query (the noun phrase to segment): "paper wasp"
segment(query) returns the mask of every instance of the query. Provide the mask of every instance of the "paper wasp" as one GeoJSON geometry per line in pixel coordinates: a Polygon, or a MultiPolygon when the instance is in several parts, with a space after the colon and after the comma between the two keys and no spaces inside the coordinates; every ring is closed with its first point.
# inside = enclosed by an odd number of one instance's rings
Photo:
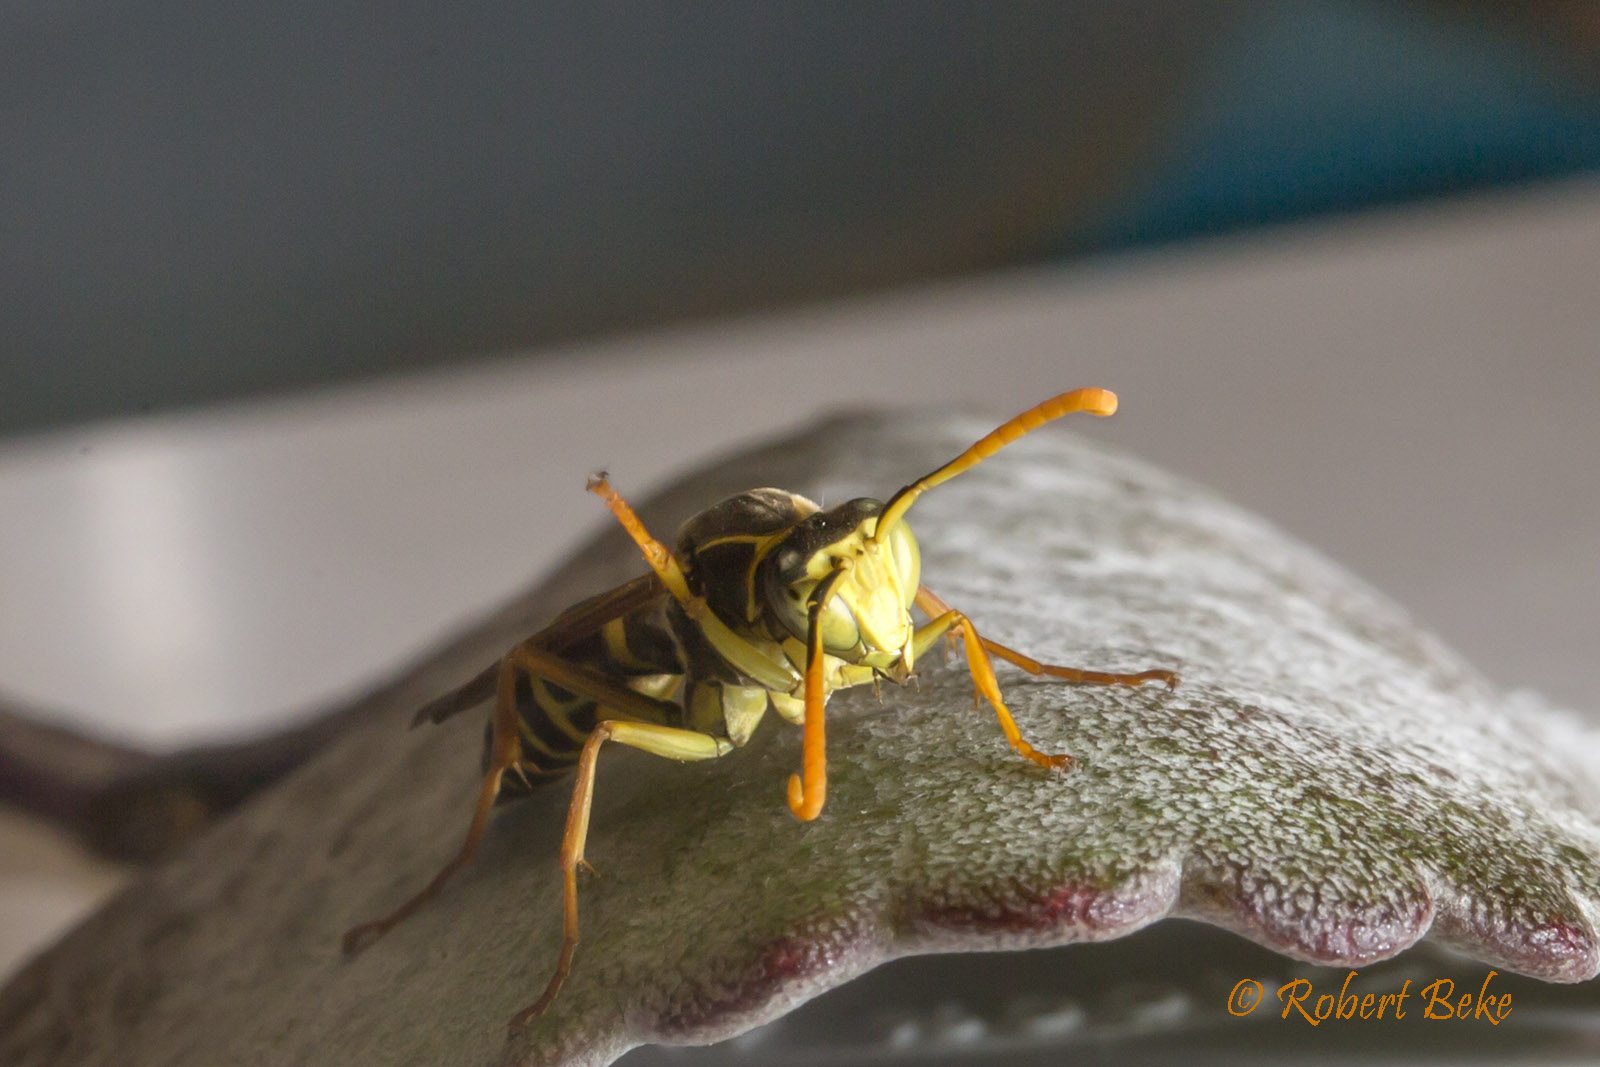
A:
{"type": "Polygon", "coordinates": [[[347,954],[364,948],[432,898],[475,855],[496,800],[527,791],[537,781],[577,771],[559,858],[564,881],[564,939],[555,971],[540,999],[511,1020],[513,1030],[545,1012],[569,974],[578,940],[577,875],[584,856],[599,749],[610,740],[678,761],[720,758],[748,741],[769,705],[786,721],[803,726],[802,768],[788,780],[787,801],[797,819],[816,819],[825,803],[824,707],[831,691],[885,679],[906,685],[921,657],[943,638],[960,639],[977,691],[992,706],[1007,740],[1022,757],[1047,768],[1068,769],[1073,757],[1042,753],[1025,741],[1002,700],[990,654],[1037,675],[1096,685],[1177,684],[1177,675],[1162,668],[1122,675],[1044,664],[980,636],[972,622],[920,583],[920,550],[903,516],[922,493],[975,466],[1033,429],[1068,413],[1114,414],[1118,401],[1110,391],[1088,387],[1056,396],[1002,424],[947,464],[897,491],[886,503],[858,498],[825,510],[800,495],[768,487],[738,494],[692,517],[679,531],[675,552],[653,538],[602,473],[592,477],[587,488],[601,497],[642,551],[651,572],[569,609],[473,680],[421,709],[414,722],[439,722],[494,695],[482,784],[466,840],[459,851],[422,890],[386,917],[353,928],[343,936],[347,954]],[[920,627],[911,618],[913,605],[929,617],[920,627]]]}

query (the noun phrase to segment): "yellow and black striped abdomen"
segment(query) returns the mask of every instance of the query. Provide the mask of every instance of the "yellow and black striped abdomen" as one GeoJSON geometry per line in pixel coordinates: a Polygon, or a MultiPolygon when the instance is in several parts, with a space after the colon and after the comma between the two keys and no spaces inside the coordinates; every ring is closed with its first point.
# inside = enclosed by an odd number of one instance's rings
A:
{"type": "MultiPolygon", "coordinates": [[[[680,726],[682,716],[676,698],[685,669],[669,616],[675,605],[664,597],[612,620],[563,650],[563,657],[667,704],[663,706],[659,725],[680,726]]],[[[601,718],[639,719],[636,715],[618,713],[601,707],[595,700],[519,670],[514,685],[523,773],[532,785],[562,775],[574,768],[584,743],[601,718]]],[[[513,774],[503,780],[500,801],[528,792],[520,776],[513,774]]],[[[493,725],[486,734],[485,757],[487,761],[493,725]]]]}

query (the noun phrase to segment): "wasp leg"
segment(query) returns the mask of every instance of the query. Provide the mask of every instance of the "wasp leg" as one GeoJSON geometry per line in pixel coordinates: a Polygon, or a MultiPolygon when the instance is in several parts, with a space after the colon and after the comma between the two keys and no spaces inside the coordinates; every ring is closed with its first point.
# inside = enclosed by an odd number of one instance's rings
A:
{"type": "Polygon", "coordinates": [[[1051,676],[1074,684],[1111,685],[1136,687],[1148,682],[1160,682],[1173,691],[1178,687],[1179,677],[1175,672],[1164,669],[1154,669],[1133,673],[1112,673],[1043,663],[983,637],[982,644],[987,651],[1035,676],[1051,676]]]}
{"type": "Polygon", "coordinates": [[[731,742],[702,733],[654,724],[608,720],[600,722],[584,744],[577,767],[577,777],[563,837],[560,860],[564,881],[564,939],[556,969],[540,999],[513,1017],[508,1025],[514,1032],[545,1012],[555,998],[569,974],[579,938],[577,899],[577,869],[586,864],[584,852],[592,803],[598,750],[608,739],[664,757],[683,761],[717,758],[733,750],[731,742]]]}
{"type": "Polygon", "coordinates": [[[1040,752],[1024,740],[1000,693],[996,676],[985,649],[985,644],[968,617],[954,609],[948,609],[915,631],[913,638],[913,660],[949,632],[959,629],[968,664],[977,691],[993,707],[1002,730],[1011,746],[1025,758],[1041,766],[1054,769],[1069,769],[1074,761],[1069,754],[1052,755],[1040,752]]]}
{"type": "Polygon", "coordinates": [[[538,646],[536,637],[514,648],[501,660],[488,765],[467,836],[458,854],[442,868],[424,888],[389,915],[348,930],[341,941],[346,954],[354,954],[371,944],[440,893],[450,878],[472,860],[479,847],[505,774],[525,761],[518,735],[519,721],[515,685],[518,670],[598,700],[615,713],[657,721],[675,708],[620,686],[593,671],[563,659],[559,654],[538,646]]]}
{"type": "MultiPolygon", "coordinates": [[[[1076,684],[1139,686],[1146,682],[1160,682],[1173,691],[1177,688],[1179,677],[1175,672],[1163,669],[1154,669],[1133,673],[1113,673],[1042,663],[1024,654],[986,638],[981,638],[982,645],[989,652],[1035,676],[1050,676],[1076,684]]],[[[916,598],[916,604],[932,618],[953,610],[925,586],[920,586],[916,598]]],[[[921,649],[914,649],[919,654],[921,649]]]]}
{"type": "Polygon", "coordinates": [[[518,739],[515,688],[516,667],[509,654],[500,662],[497,695],[488,765],[466,838],[458,854],[445,865],[423,889],[387,916],[351,928],[342,938],[342,949],[348,956],[357,953],[381,937],[438,894],[451,877],[475,857],[505,773],[515,767],[520,774],[521,748],[518,739]]]}

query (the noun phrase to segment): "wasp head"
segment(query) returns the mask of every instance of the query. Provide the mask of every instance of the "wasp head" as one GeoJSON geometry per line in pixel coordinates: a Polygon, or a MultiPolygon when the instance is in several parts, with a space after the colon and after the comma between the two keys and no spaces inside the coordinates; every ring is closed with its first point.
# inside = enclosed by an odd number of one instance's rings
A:
{"type": "Polygon", "coordinates": [[[801,642],[807,639],[811,601],[820,583],[836,571],[844,572],[832,583],[831,593],[818,618],[824,651],[848,662],[872,666],[901,681],[911,673],[913,623],[909,612],[920,582],[920,556],[916,541],[906,523],[896,523],[881,542],[874,537],[883,502],[862,498],[814,513],[795,525],[763,560],[759,579],[768,605],[787,631],[801,642]]]}

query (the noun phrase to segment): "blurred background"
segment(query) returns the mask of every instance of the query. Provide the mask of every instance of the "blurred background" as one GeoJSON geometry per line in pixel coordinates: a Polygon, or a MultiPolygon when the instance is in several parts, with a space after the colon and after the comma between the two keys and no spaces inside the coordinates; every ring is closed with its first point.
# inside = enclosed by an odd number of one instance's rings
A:
{"type": "MultiPolygon", "coordinates": [[[[371,11],[329,3],[104,5],[7,0],[0,16],[0,692],[14,713],[154,752],[269,733],[367,687],[549,568],[603,520],[582,481],[601,466],[632,496],[716,455],[844,406],[960,405],[1001,416],[1077,384],[1118,389],[1123,414],[1085,429],[1216,487],[1319,547],[1398,600],[1497,680],[1593,711],[1600,629],[1600,427],[1600,5],[1577,0],[1498,4],[1468,0],[1084,0],[1075,4],[529,5],[371,11]]],[[[0,811],[0,969],[45,941],[123,876],[18,807],[0,811]]]]}

